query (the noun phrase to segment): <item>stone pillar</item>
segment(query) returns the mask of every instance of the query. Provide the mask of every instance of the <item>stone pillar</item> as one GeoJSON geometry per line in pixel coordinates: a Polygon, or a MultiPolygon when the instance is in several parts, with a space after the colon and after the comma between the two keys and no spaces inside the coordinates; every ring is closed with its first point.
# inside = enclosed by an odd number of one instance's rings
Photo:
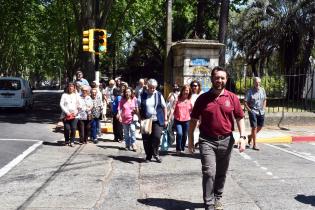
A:
{"type": "Polygon", "coordinates": [[[219,65],[219,57],[220,49],[225,45],[214,40],[205,40],[188,39],[176,42],[172,47],[173,61],[173,70],[169,81],[175,82],[181,85],[188,84],[193,80],[197,80],[201,83],[203,92],[207,91],[211,87],[211,83],[210,76],[212,68],[219,65]]]}

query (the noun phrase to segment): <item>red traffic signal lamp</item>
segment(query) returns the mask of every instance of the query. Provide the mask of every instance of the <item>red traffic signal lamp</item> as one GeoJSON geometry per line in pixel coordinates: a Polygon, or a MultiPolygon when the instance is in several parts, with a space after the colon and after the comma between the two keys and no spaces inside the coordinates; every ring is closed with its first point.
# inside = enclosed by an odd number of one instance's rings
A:
{"type": "Polygon", "coordinates": [[[100,53],[106,53],[107,51],[107,31],[103,29],[94,29],[94,51],[100,53]]]}
{"type": "Polygon", "coordinates": [[[83,49],[84,52],[94,52],[94,29],[91,29],[83,31],[83,37],[82,41],[83,49]]]}

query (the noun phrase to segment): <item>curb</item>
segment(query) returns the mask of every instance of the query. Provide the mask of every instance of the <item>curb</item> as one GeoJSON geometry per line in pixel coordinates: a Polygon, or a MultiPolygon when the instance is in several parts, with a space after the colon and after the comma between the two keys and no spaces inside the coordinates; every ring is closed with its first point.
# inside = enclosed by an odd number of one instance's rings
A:
{"type": "Polygon", "coordinates": [[[310,142],[315,141],[315,136],[293,136],[292,139],[293,142],[310,142]]]}
{"type": "MultiPolygon", "coordinates": [[[[281,136],[281,137],[265,138],[257,138],[257,142],[260,143],[292,143],[293,138],[291,137],[293,136],[281,136]]],[[[315,141],[315,136],[314,139],[315,141]]]]}

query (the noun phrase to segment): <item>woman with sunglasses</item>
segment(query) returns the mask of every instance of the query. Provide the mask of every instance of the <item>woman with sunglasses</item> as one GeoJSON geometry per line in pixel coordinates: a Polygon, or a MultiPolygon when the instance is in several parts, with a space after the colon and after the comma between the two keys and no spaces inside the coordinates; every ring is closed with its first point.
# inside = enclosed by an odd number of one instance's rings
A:
{"type": "Polygon", "coordinates": [[[199,81],[195,80],[194,80],[190,83],[190,87],[192,91],[191,100],[193,107],[194,105],[194,104],[196,100],[203,92],[201,88],[201,85],[199,81]]]}

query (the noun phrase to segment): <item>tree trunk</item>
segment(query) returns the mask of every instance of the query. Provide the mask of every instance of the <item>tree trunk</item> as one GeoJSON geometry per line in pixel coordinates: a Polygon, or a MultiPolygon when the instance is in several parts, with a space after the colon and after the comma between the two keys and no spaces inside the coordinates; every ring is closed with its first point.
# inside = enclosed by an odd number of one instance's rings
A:
{"type": "Polygon", "coordinates": [[[225,44],[225,46],[220,50],[219,65],[224,67],[225,65],[225,57],[227,37],[226,36],[228,26],[229,8],[230,1],[228,0],[221,0],[220,14],[219,25],[219,37],[218,35],[219,42],[225,44]]]}
{"type": "Polygon", "coordinates": [[[197,15],[195,29],[195,38],[199,39],[204,38],[205,34],[205,30],[204,23],[205,16],[206,0],[197,0],[197,15]]]}
{"type": "Polygon", "coordinates": [[[172,0],[167,0],[166,11],[167,11],[166,26],[166,44],[165,48],[164,65],[163,79],[164,81],[164,95],[166,96],[171,90],[171,85],[174,81],[173,80],[173,70],[170,64],[170,52],[172,44],[172,0]]]}

